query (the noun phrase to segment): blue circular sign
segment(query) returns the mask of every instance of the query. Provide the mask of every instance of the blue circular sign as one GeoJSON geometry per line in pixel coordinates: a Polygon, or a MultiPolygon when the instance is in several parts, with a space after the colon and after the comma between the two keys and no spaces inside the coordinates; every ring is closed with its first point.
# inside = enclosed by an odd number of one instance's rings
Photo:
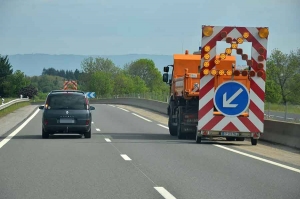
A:
{"type": "Polygon", "coordinates": [[[222,113],[224,115],[230,117],[234,117],[240,115],[245,112],[248,108],[250,101],[249,92],[248,90],[242,83],[233,81],[229,81],[223,83],[216,89],[214,97],[214,104],[218,111],[222,113]]]}

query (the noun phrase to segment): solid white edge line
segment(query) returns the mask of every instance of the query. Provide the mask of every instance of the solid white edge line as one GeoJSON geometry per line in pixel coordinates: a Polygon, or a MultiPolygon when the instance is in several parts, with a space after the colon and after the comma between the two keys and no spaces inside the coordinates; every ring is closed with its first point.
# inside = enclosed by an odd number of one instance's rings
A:
{"type": "Polygon", "coordinates": [[[216,144],[213,144],[216,146],[220,148],[222,148],[229,151],[252,158],[258,160],[274,165],[280,167],[296,172],[300,173],[300,170],[292,167],[288,166],[272,161],[262,158],[252,155],[242,152],[229,148],[216,144]]]}
{"type": "Polygon", "coordinates": [[[137,114],[133,113],[132,114],[146,121],[151,122],[152,122],[152,121],[141,116],[137,114]]]}
{"type": "Polygon", "coordinates": [[[102,131],[98,128],[96,128],[96,131],[102,131]]]}
{"type": "Polygon", "coordinates": [[[107,142],[111,142],[112,141],[108,138],[105,138],[106,143],[107,142]]]}
{"type": "Polygon", "coordinates": [[[159,126],[164,128],[169,129],[168,127],[161,124],[156,124],[159,126]]]}
{"type": "Polygon", "coordinates": [[[131,159],[125,154],[121,154],[121,156],[124,160],[129,161],[131,161],[131,159]]]}
{"type": "Polygon", "coordinates": [[[119,107],[117,107],[117,108],[127,112],[129,112],[129,111],[123,108],[119,107]]]}
{"type": "Polygon", "coordinates": [[[38,113],[40,110],[41,109],[37,109],[28,119],[15,130],[13,132],[0,142],[0,148],[2,148],[6,143],[10,141],[11,137],[12,138],[24,128],[38,113]]]}
{"type": "Polygon", "coordinates": [[[163,187],[153,187],[166,199],[177,199],[163,187]]]}

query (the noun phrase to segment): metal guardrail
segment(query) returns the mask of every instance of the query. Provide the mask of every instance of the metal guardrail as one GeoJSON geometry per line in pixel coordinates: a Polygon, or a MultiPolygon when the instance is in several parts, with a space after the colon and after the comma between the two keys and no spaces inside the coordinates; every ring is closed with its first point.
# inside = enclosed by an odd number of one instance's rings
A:
{"type": "Polygon", "coordinates": [[[8,102],[1,105],[0,106],[0,110],[2,110],[12,105],[17,103],[29,101],[29,98],[20,98],[18,99],[12,100],[8,102]]]}

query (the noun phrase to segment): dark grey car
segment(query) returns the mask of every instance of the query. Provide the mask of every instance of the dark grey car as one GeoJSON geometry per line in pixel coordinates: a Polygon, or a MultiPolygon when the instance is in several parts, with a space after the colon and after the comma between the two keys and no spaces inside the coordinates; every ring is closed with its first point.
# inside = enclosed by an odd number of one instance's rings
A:
{"type": "Polygon", "coordinates": [[[84,135],[85,138],[91,138],[91,127],[92,117],[91,110],[95,110],[94,106],[90,106],[89,101],[86,97],[84,92],[76,90],[57,90],[55,91],[51,91],[48,95],[44,106],[41,106],[38,108],[44,110],[42,120],[42,138],[48,138],[52,134],[79,134],[84,135]]]}

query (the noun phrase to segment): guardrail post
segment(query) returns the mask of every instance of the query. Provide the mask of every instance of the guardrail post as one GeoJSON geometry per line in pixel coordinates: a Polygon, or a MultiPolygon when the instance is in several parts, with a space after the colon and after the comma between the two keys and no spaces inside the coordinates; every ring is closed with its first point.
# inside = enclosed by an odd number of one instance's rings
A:
{"type": "Polygon", "coordinates": [[[285,121],[287,121],[287,103],[285,103],[285,121]]]}

